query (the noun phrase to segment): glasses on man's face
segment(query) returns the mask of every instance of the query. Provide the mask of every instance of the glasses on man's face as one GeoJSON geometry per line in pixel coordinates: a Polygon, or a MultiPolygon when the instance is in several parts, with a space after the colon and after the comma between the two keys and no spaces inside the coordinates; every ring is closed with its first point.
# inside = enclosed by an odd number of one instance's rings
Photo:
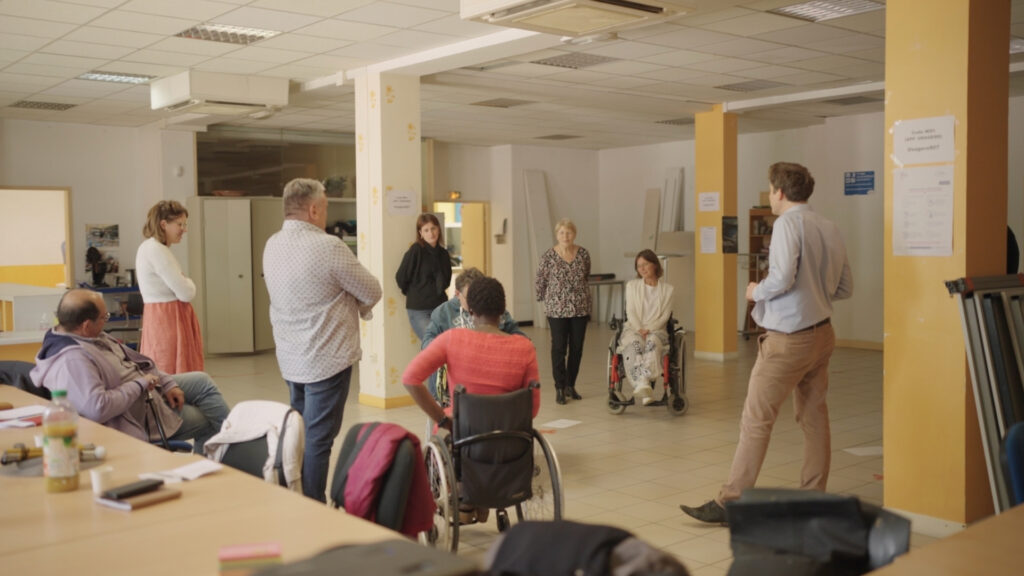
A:
{"type": "Polygon", "coordinates": [[[101,317],[104,322],[109,321],[111,318],[112,314],[109,312],[107,313],[101,317]]]}

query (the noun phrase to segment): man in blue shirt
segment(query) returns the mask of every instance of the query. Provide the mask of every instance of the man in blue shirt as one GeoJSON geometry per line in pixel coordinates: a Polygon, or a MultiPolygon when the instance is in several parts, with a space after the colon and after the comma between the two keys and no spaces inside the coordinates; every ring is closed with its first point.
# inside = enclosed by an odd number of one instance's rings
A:
{"type": "Polygon", "coordinates": [[[681,506],[682,511],[694,518],[709,523],[727,523],[724,503],[738,498],[743,490],[754,486],[766,454],[772,429],[782,403],[792,390],[794,397],[795,416],[804,433],[804,462],[801,474],[801,488],[825,491],[830,467],[831,445],[827,403],[828,367],[835,341],[830,319],[833,301],[851,297],[853,288],[852,275],[842,237],[836,225],[813,211],[807,203],[814,189],[814,179],[803,165],[779,162],[772,165],[769,172],[771,208],[776,217],[770,247],[768,276],[759,283],[750,282],[745,297],[755,304],[751,317],[768,331],[758,338],[758,355],[750,376],[740,427],[740,436],[729,476],[716,498],[698,507],[681,506]]]}

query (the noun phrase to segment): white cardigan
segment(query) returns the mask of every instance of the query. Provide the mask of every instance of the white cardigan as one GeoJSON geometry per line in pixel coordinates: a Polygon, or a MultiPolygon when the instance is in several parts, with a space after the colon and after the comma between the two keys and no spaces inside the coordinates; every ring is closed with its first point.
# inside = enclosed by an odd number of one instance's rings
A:
{"type": "MultiPolygon", "coordinates": [[[[206,441],[204,448],[207,458],[220,462],[231,444],[249,441],[265,435],[268,449],[268,457],[263,466],[263,474],[265,481],[276,484],[278,480],[273,469],[283,420],[291,406],[278,402],[259,400],[239,402],[230,412],[223,424],[220,432],[206,441]]],[[[293,412],[288,418],[282,452],[282,464],[288,489],[301,493],[301,472],[303,456],[305,431],[302,416],[297,412],[293,412]]]]}
{"type": "Polygon", "coordinates": [[[157,303],[178,301],[190,302],[196,297],[196,287],[192,280],[184,275],[178,262],[168,247],[154,238],[149,238],[138,247],[136,258],[137,281],[144,303],[157,303]]]}
{"type": "Polygon", "coordinates": [[[646,300],[644,290],[644,280],[639,277],[628,282],[625,287],[626,297],[626,312],[627,318],[624,329],[634,332],[645,329],[651,332],[663,331],[667,330],[667,323],[672,312],[672,308],[674,288],[669,284],[659,279],[659,298],[655,304],[656,308],[654,316],[654,321],[644,324],[643,319],[649,315],[645,313],[646,300]]]}

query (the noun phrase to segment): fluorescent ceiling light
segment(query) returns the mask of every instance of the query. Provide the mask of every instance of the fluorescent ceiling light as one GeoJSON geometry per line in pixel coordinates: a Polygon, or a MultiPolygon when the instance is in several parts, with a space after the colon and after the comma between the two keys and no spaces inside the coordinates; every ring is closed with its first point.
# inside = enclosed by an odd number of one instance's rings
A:
{"type": "Polygon", "coordinates": [[[111,72],[98,71],[94,70],[80,75],[76,78],[85,80],[109,82],[135,84],[144,84],[156,77],[150,75],[134,74],[111,72]]]}
{"type": "Polygon", "coordinates": [[[279,35],[281,31],[277,31],[220,24],[204,23],[175,34],[176,37],[220,42],[241,45],[246,45],[279,35]]]}
{"type": "Polygon", "coordinates": [[[884,9],[884,5],[871,0],[813,0],[769,10],[769,12],[813,22],[819,22],[867,12],[884,9]]]}

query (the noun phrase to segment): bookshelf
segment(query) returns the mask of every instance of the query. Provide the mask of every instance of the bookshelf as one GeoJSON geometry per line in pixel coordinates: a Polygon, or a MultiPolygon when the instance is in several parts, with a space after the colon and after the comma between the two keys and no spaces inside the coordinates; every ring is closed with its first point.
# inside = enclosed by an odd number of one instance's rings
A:
{"type": "MultiPolygon", "coordinates": [[[[768,268],[768,256],[772,230],[776,217],[772,212],[770,207],[752,207],[749,212],[749,253],[748,282],[759,282],[767,276],[768,268]]],[[[747,302],[743,334],[746,339],[752,334],[757,334],[763,331],[752,319],[753,302],[747,302]]]]}

